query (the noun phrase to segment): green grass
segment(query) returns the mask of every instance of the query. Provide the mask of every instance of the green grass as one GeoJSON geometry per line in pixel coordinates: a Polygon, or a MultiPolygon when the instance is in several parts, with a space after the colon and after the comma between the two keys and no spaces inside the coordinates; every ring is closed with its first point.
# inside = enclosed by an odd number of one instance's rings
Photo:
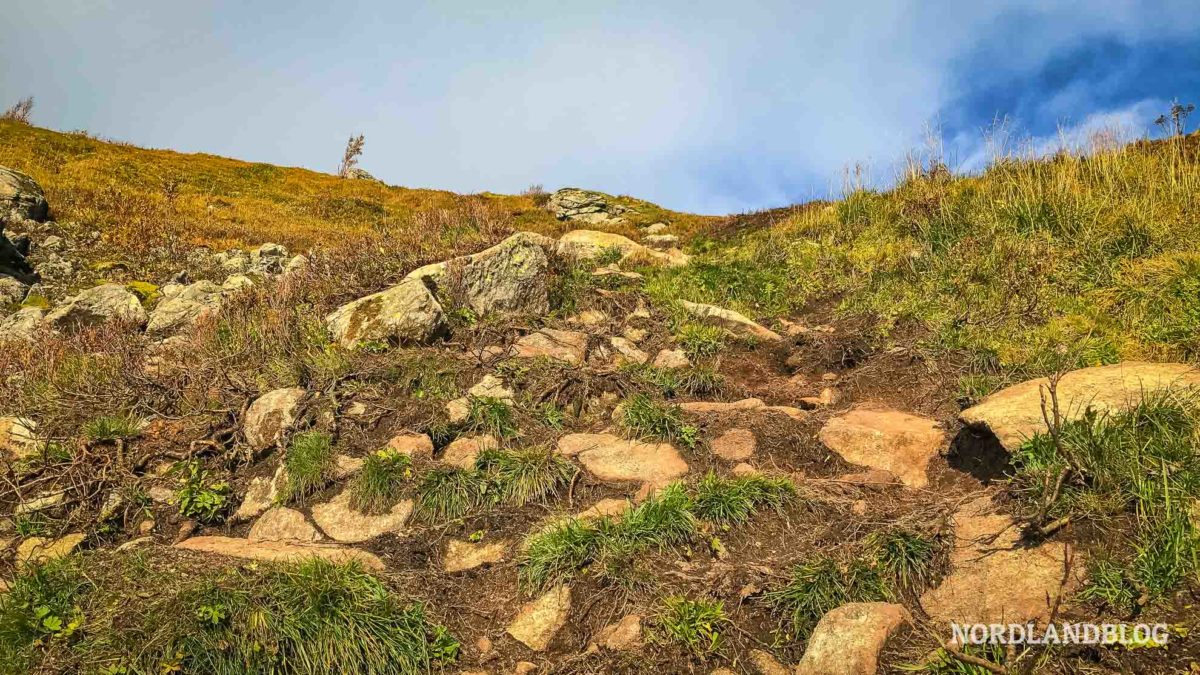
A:
{"type": "Polygon", "coordinates": [[[719,393],[724,385],[724,379],[712,366],[695,366],[679,369],[657,368],[649,364],[640,364],[629,362],[620,367],[621,372],[627,375],[641,388],[656,391],[667,398],[683,395],[699,397],[709,396],[719,393]]]}
{"type": "Polygon", "coordinates": [[[6,593],[0,594],[0,672],[14,674],[32,672],[31,666],[42,649],[69,644],[74,641],[76,631],[83,625],[85,618],[80,607],[81,600],[91,587],[76,558],[69,557],[22,569],[6,593]]]}
{"type": "Polygon", "coordinates": [[[726,331],[719,327],[688,322],[684,322],[675,332],[675,339],[691,360],[698,361],[709,358],[718,354],[725,348],[726,340],[726,331]]]}
{"type": "Polygon", "coordinates": [[[280,499],[281,503],[293,503],[308,497],[329,484],[333,477],[336,469],[336,453],[329,435],[321,432],[304,432],[294,436],[287,449],[284,460],[287,476],[286,484],[281,492],[280,499]]]}
{"type": "Polygon", "coordinates": [[[744,523],[757,511],[765,507],[780,509],[785,502],[796,495],[795,485],[789,479],[774,477],[752,476],[723,479],[710,472],[696,485],[693,512],[700,518],[715,522],[744,523]]]}
{"type": "Polygon", "coordinates": [[[454,468],[436,468],[423,475],[418,486],[417,513],[423,519],[432,522],[440,522],[461,518],[481,503],[483,484],[476,472],[468,469],[454,468]]]}
{"type": "Polygon", "coordinates": [[[624,402],[620,421],[620,425],[625,431],[638,438],[679,444],[693,450],[699,442],[699,428],[683,421],[682,412],[678,406],[656,401],[646,394],[636,394],[624,402]]]}
{"type": "Polygon", "coordinates": [[[935,557],[939,551],[939,543],[922,534],[906,529],[895,527],[874,532],[866,539],[866,548],[878,571],[896,590],[917,593],[928,585],[933,579],[935,557]]]}
{"type": "Polygon", "coordinates": [[[1112,521],[1115,517],[1131,521],[1129,525],[1115,528],[1113,538],[1103,544],[1105,551],[1094,559],[1092,581],[1083,594],[1126,610],[1133,609],[1129,601],[1145,595],[1148,602],[1165,596],[1199,571],[1200,540],[1190,507],[1200,495],[1200,459],[1196,451],[1200,444],[1200,410],[1189,394],[1151,396],[1136,407],[1120,414],[1089,414],[1062,427],[1057,447],[1049,434],[1038,435],[1024,444],[1013,457],[1017,472],[1012,482],[1034,518],[1112,521]],[[1062,489],[1054,494],[1059,474],[1064,477],[1062,489]]]}
{"type": "Polygon", "coordinates": [[[83,426],[82,433],[89,440],[93,442],[108,442],[135,438],[140,435],[143,424],[143,420],[131,415],[107,415],[97,417],[89,421],[83,426]]]}
{"type": "Polygon", "coordinates": [[[505,401],[496,398],[470,396],[469,401],[469,407],[467,416],[461,426],[464,431],[477,434],[489,434],[499,438],[512,438],[517,436],[519,432],[512,406],[505,401]]]}
{"type": "Polygon", "coordinates": [[[730,622],[725,613],[723,601],[701,599],[694,600],[678,596],[665,598],[663,608],[658,618],[658,623],[667,636],[680,643],[696,654],[704,654],[718,651],[721,645],[722,632],[730,622]]]}
{"type": "Polygon", "coordinates": [[[373,453],[367,457],[361,470],[351,484],[351,499],[350,503],[353,508],[366,513],[381,513],[386,511],[399,501],[405,486],[412,481],[412,461],[409,456],[390,449],[385,449],[373,453]]]}
{"type": "Polygon", "coordinates": [[[837,560],[826,556],[817,556],[797,564],[792,568],[788,582],[770,590],[764,596],[768,604],[787,617],[795,637],[806,637],[822,616],[827,612],[845,603],[885,600],[888,596],[883,580],[866,562],[856,560],[843,567],[837,560]]]}
{"type": "Polygon", "coordinates": [[[492,449],[481,452],[473,468],[440,468],[429,471],[421,477],[417,489],[417,513],[423,520],[436,523],[458,519],[473,511],[498,506],[522,506],[532,503],[544,503],[567,487],[578,471],[577,467],[567,459],[544,449],[529,448],[505,450],[492,449]]]}

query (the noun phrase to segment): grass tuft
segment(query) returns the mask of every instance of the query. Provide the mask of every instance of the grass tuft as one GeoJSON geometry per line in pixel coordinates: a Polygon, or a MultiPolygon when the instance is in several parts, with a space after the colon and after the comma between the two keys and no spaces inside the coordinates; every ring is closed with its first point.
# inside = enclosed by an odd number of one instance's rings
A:
{"type": "Polygon", "coordinates": [[[131,415],[106,415],[92,419],[85,424],[82,430],[84,437],[93,442],[111,442],[119,440],[128,440],[140,436],[144,421],[131,415]]]}
{"type": "Polygon", "coordinates": [[[664,607],[658,618],[658,622],[667,635],[685,646],[695,654],[705,654],[717,651],[721,645],[721,632],[729,622],[724,610],[723,602],[715,600],[694,600],[672,595],[664,600],[664,607]]]}
{"type": "Polygon", "coordinates": [[[391,449],[384,449],[373,453],[367,457],[361,470],[352,483],[350,505],[355,509],[365,513],[381,513],[386,511],[398,502],[404,487],[412,478],[412,461],[409,456],[391,449]]]}
{"type": "Polygon", "coordinates": [[[716,522],[727,522],[740,524],[746,522],[754,512],[764,507],[780,509],[786,500],[795,496],[796,487],[789,479],[778,477],[752,476],[729,478],[721,478],[710,472],[696,486],[693,511],[700,518],[716,522]]]}
{"type": "Polygon", "coordinates": [[[646,394],[636,394],[624,402],[620,424],[626,431],[638,438],[648,439],[680,444],[693,450],[699,442],[699,428],[683,421],[682,412],[678,406],[656,401],[646,394]]]}
{"type": "Polygon", "coordinates": [[[329,435],[321,432],[307,432],[295,435],[287,450],[284,461],[287,475],[287,480],[280,496],[281,503],[293,503],[308,497],[329,484],[333,477],[336,469],[336,453],[329,435]]]}

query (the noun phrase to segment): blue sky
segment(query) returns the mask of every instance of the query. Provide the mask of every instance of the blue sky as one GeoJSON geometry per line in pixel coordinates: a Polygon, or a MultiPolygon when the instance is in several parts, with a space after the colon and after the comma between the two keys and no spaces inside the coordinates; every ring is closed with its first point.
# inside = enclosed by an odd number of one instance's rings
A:
{"type": "Polygon", "coordinates": [[[466,191],[516,192],[535,182],[550,188],[576,185],[647,198],[669,207],[705,213],[737,212],[801,201],[839,191],[845,166],[864,162],[876,182],[887,182],[903,154],[923,145],[927,128],[938,128],[952,164],[970,170],[985,162],[983,130],[1004,115],[1015,134],[1032,136],[1034,147],[1050,148],[1061,134],[1073,140],[1112,124],[1136,134],[1153,132],[1152,121],[1175,97],[1200,104],[1200,3],[1195,0],[1123,1],[1014,0],[1005,2],[830,0],[802,2],[600,1],[316,3],[303,1],[6,0],[4,37],[0,44],[0,104],[35,95],[35,123],[63,130],[81,129],[134,143],[333,171],[349,134],[366,134],[363,167],[392,184],[466,191]]]}

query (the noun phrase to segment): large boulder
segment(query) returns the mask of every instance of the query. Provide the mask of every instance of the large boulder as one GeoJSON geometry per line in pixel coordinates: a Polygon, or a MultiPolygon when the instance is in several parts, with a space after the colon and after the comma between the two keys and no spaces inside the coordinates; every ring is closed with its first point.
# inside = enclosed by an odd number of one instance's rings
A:
{"type": "Polygon", "coordinates": [[[44,320],[51,328],[67,331],[114,322],[127,323],[142,328],[147,322],[148,316],[138,297],[123,285],[111,283],[86,290],[70,298],[47,314],[44,320]]]}
{"type": "Polygon", "coordinates": [[[670,267],[686,266],[690,260],[689,256],[675,249],[665,252],[652,249],[621,235],[591,230],[574,230],[561,236],[558,242],[558,252],[583,260],[589,260],[597,258],[611,250],[620,251],[621,260],[670,267]]]}
{"type": "Polygon", "coordinates": [[[853,603],[840,606],[828,612],[821,618],[809,639],[805,652],[795,671],[795,675],[873,675],[877,672],[879,656],[888,639],[903,626],[912,622],[910,614],[902,605],[879,602],[867,603],[853,603]]]}
{"type": "Polygon", "coordinates": [[[254,451],[262,451],[281,443],[296,423],[306,392],[303,388],[282,388],[268,392],[254,401],[247,410],[243,430],[247,442],[254,451]]]}
{"type": "Polygon", "coordinates": [[[149,315],[147,332],[163,332],[183,327],[219,310],[221,305],[223,288],[210,281],[198,281],[183,288],[173,295],[160,301],[149,315]]]}
{"type": "Polygon", "coordinates": [[[898,477],[907,487],[922,488],[928,484],[926,470],[930,462],[945,446],[945,434],[933,420],[885,408],[861,407],[829,420],[818,434],[821,442],[848,462],[890,472],[898,477]]]}
{"type": "Polygon", "coordinates": [[[558,219],[576,221],[592,224],[619,223],[625,220],[619,216],[629,211],[628,207],[614,203],[611,197],[603,193],[567,187],[556,191],[549,199],[548,206],[558,219]]]}
{"type": "Polygon", "coordinates": [[[347,304],[326,317],[327,326],[336,341],[347,348],[353,348],[361,343],[378,340],[405,343],[428,343],[444,331],[446,324],[443,308],[421,279],[407,279],[387,290],[364,297],[347,304]]]}
{"type": "Polygon", "coordinates": [[[48,205],[42,188],[29,176],[20,172],[0,166],[0,233],[4,223],[25,220],[44,221],[48,214],[48,205]]]}
{"type": "MultiPolygon", "coordinates": [[[[1126,362],[1118,364],[1080,369],[1061,376],[1056,388],[1060,412],[1065,421],[1078,420],[1089,408],[1099,412],[1120,412],[1134,407],[1145,397],[1172,390],[1200,387],[1200,372],[1188,364],[1170,363],[1126,362]]],[[[1042,413],[1043,391],[1048,411],[1050,403],[1047,378],[1038,378],[1005,388],[985,398],[978,404],[962,412],[959,418],[967,425],[990,430],[1007,450],[1014,451],[1026,440],[1039,433],[1048,432],[1042,413]]]]}
{"type": "Polygon", "coordinates": [[[444,303],[452,301],[468,308],[480,315],[493,314],[545,314],[549,309],[547,280],[549,267],[548,250],[553,250],[556,242],[544,236],[528,232],[520,232],[509,237],[500,243],[479,253],[425,266],[411,272],[406,278],[422,280],[433,289],[440,301],[444,303]]]}

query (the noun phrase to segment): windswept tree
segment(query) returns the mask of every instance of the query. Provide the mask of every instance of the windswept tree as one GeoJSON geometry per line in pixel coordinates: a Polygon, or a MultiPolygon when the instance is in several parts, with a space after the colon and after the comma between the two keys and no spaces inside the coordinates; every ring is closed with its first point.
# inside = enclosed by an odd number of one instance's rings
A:
{"type": "Polygon", "coordinates": [[[5,111],[0,117],[0,119],[10,120],[25,124],[29,124],[29,120],[34,104],[34,98],[31,96],[20,100],[5,111]]]}
{"type": "Polygon", "coordinates": [[[350,137],[345,148],[344,155],[338,170],[338,176],[344,178],[349,178],[358,162],[358,157],[363,153],[364,137],[361,133],[360,135],[350,137]]]}

